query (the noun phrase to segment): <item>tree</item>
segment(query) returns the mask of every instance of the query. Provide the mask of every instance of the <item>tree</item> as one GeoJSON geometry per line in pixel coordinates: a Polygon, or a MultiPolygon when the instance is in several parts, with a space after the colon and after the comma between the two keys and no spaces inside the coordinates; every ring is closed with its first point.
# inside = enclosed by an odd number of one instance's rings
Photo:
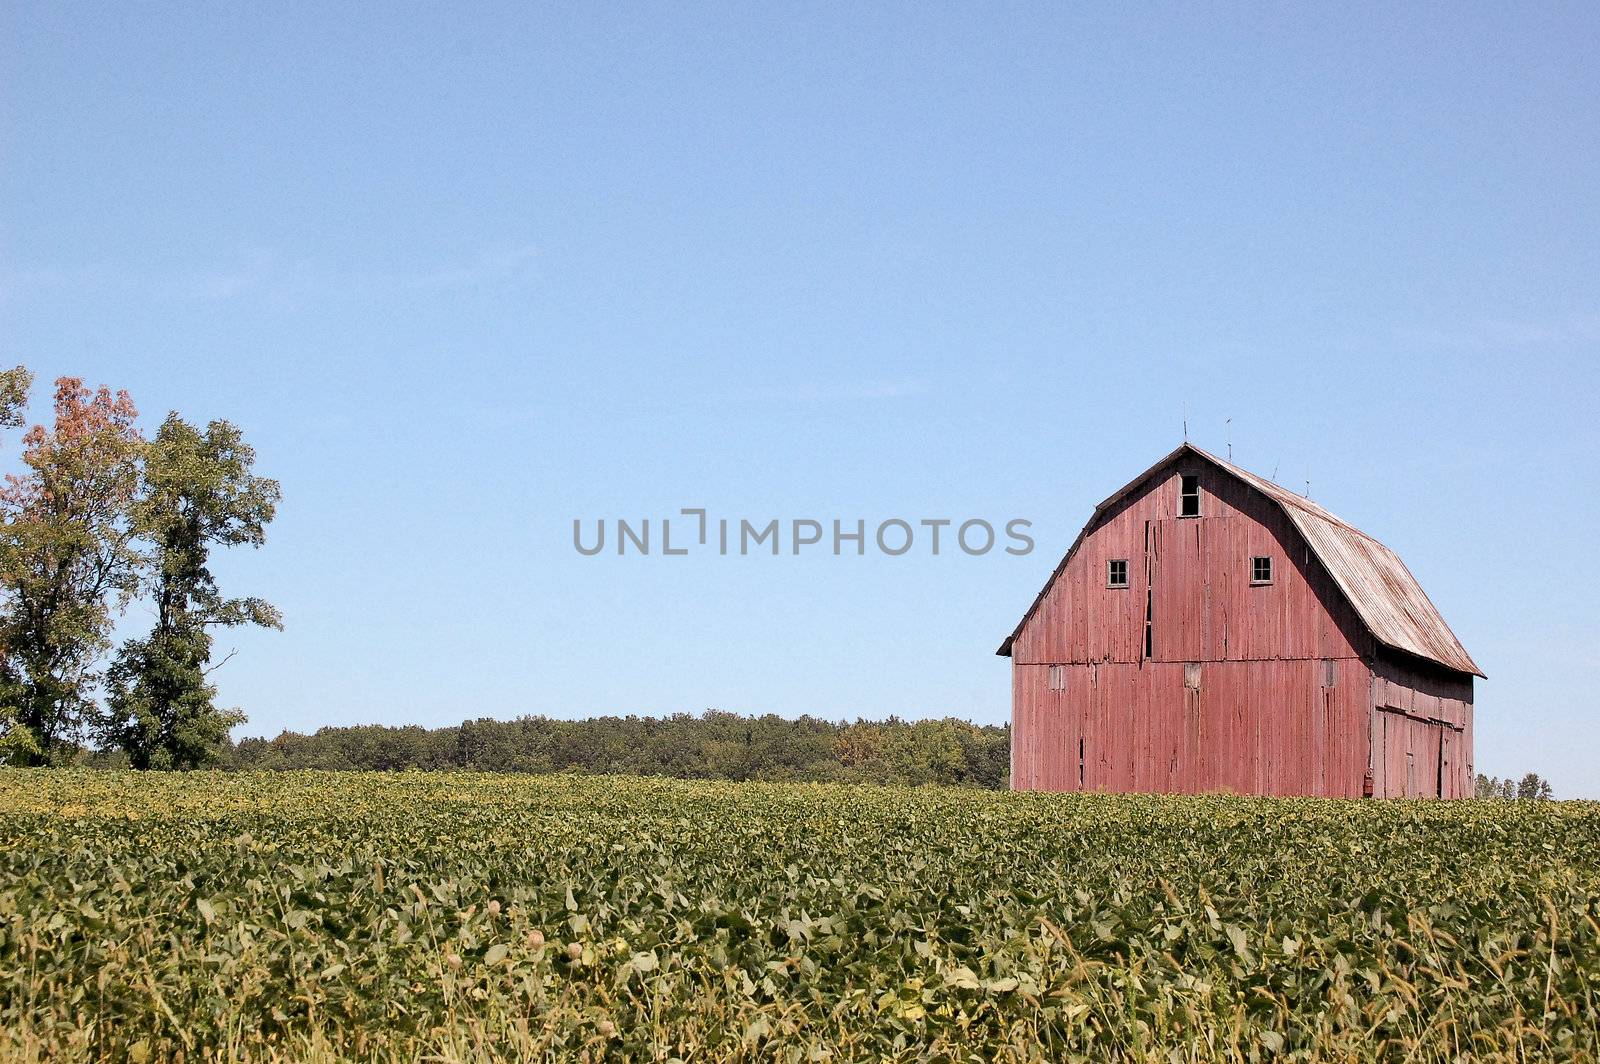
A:
{"type": "Polygon", "coordinates": [[[1553,798],[1553,790],[1550,784],[1536,773],[1529,772],[1518,782],[1509,777],[1504,779],[1478,774],[1475,793],[1478,798],[1491,798],[1529,800],[1548,800],[1553,798]]]}
{"type": "MultiPolygon", "coordinates": [[[[36,749],[31,733],[21,726],[16,716],[22,690],[11,656],[0,645],[0,765],[11,759],[21,759],[36,749]]],[[[0,427],[17,427],[23,424],[27,395],[32,383],[32,373],[20,365],[12,369],[0,372],[0,427]]]]}
{"type": "Polygon", "coordinates": [[[251,624],[281,629],[278,609],[260,598],[223,598],[207,565],[213,546],[261,545],[281,494],[277,481],[253,475],[255,455],[235,425],[213,420],[203,433],[172,412],[147,448],[138,496],[132,509],[139,539],[150,544],[145,577],[153,594],[157,617],[150,635],[124,644],[108,673],[107,705],[96,726],[102,740],[125,750],[134,768],[189,769],[213,762],[226,742],[228,729],[246,719],[241,713],[215,707],[216,688],[207,682],[212,645],[211,628],[251,624]]]}
{"type": "MultiPolygon", "coordinates": [[[[36,425],[24,436],[24,473],[8,476],[0,495],[0,756],[25,763],[50,762],[76,733],[91,707],[89,696],[97,677],[92,668],[108,647],[115,609],[125,604],[137,586],[138,553],[133,549],[131,507],[139,484],[138,468],[143,442],[134,422],[137,412],[126,392],[90,391],[78,378],[62,377],[56,383],[53,426],[36,425]]],[[[0,376],[0,423],[18,425],[29,376],[20,368],[0,376]]]]}
{"type": "Polygon", "coordinates": [[[1553,791],[1549,783],[1536,773],[1530,772],[1523,776],[1517,786],[1517,798],[1525,800],[1547,800],[1552,798],[1553,791]]]}
{"type": "Polygon", "coordinates": [[[9,370],[0,371],[0,427],[20,427],[25,422],[24,411],[33,378],[31,372],[21,365],[9,370]]]}
{"type": "Polygon", "coordinates": [[[574,721],[529,716],[507,722],[478,718],[447,728],[326,727],[309,736],[286,731],[273,740],[244,738],[227,753],[226,766],[238,769],[464,769],[542,773],[567,771],[742,780],[796,780],[914,784],[938,782],[988,787],[1006,787],[1009,745],[1008,726],[981,726],[958,720],[833,723],[810,715],[790,720],[771,715],[752,717],[709,709],[702,714],[677,713],[666,717],[614,716],[574,721]]]}

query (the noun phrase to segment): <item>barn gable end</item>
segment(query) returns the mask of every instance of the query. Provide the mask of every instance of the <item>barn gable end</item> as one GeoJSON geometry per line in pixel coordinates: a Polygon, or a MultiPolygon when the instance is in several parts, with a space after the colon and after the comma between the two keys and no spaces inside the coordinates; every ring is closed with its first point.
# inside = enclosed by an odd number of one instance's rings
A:
{"type": "Polygon", "coordinates": [[[1013,658],[1013,787],[1021,789],[1294,794],[1459,797],[1471,790],[1473,662],[1393,551],[1310,503],[1186,443],[1100,505],[999,653],[1013,658]]]}
{"type": "MultiPolygon", "coordinates": [[[[1308,500],[1186,442],[1095,508],[1095,512],[1019,624],[996,653],[1012,657],[1015,644],[1088,537],[1125,509],[1128,499],[1151,492],[1158,482],[1181,474],[1181,469],[1209,467],[1224,474],[1216,493],[1241,510],[1247,505],[1225,486],[1230,479],[1270,502],[1294,528],[1310,553],[1306,566],[1314,560],[1376,643],[1433,662],[1448,669],[1482,677],[1482,673],[1403,562],[1389,548],[1308,500]]],[[[1174,495],[1170,490],[1159,504],[1163,515],[1175,514],[1174,495]]]]}

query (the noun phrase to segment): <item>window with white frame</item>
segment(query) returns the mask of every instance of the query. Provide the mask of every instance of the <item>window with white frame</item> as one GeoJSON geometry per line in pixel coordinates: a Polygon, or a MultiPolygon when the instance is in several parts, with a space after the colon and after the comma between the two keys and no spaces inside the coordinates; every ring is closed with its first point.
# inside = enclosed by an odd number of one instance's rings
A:
{"type": "Polygon", "coordinates": [[[1198,475],[1186,474],[1180,476],[1180,502],[1179,517],[1200,517],[1200,498],[1199,479],[1198,475]]]}

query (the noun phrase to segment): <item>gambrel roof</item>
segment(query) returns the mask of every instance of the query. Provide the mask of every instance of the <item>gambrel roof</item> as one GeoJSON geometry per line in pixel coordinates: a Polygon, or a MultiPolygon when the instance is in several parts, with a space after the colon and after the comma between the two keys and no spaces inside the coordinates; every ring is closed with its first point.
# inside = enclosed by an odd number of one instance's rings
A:
{"type": "Polygon", "coordinates": [[[1146,483],[1157,472],[1184,454],[1193,454],[1266,496],[1285,512],[1377,643],[1461,672],[1484,676],[1399,556],[1380,542],[1307,499],[1186,442],[1101,503],[1018,625],[996,653],[1007,657],[1016,638],[1100,516],[1146,483]]]}

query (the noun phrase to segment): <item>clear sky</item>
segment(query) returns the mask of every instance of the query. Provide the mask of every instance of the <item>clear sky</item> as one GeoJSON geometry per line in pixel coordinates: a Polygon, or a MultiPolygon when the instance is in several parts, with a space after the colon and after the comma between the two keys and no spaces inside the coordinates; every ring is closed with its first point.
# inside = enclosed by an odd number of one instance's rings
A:
{"type": "Polygon", "coordinates": [[[1189,435],[1238,462],[1300,489],[1399,551],[1490,677],[1478,687],[1477,767],[1492,773],[1544,772],[1562,796],[1600,796],[1600,519],[1595,462],[1600,445],[1600,17],[1592,4],[1177,8],[957,5],[565,5],[79,5],[11,3],[0,17],[0,331],[5,355],[48,379],[66,372],[131,390],[152,430],[166,410],[237,421],[286,496],[266,547],[219,563],[225,591],[265,594],[286,611],[286,632],[224,634],[223,700],[250,714],[242,735],[343,723],[691,710],[1005,719],[1009,664],[993,654],[1099,499],[1189,435]],[[586,557],[571,547],[573,518],[658,518],[695,505],[732,518],[1032,520],[1033,555],[586,557]]]}

